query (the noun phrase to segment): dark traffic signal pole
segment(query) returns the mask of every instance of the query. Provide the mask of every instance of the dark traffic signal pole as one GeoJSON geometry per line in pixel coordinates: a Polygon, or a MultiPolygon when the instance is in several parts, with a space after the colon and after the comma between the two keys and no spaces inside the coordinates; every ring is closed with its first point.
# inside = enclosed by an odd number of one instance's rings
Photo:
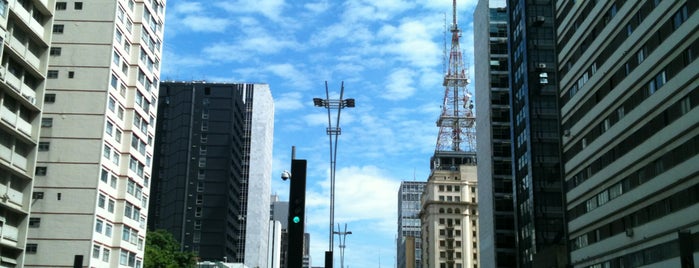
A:
{"type": "Polygon", "coordinates": [[[292,159],[290,182],[289,209],[288,226],[288,249],[287,268],[301,268],[303,261],[303,243],[305,220],[305,202],[307,161],[303,159],[292,159]]]}

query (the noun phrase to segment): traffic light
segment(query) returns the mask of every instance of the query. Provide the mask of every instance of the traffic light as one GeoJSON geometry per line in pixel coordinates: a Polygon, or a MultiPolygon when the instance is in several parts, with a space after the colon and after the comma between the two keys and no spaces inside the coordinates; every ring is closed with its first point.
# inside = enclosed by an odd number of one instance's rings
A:
{"type": "Polygon", "coordinates": [[[301,268],[303,261],[303,245],[305,218],[305,203],[306,181],[306,176],[307,160],[293,159],[292,162],[290,184],[289,207],[288,232],[288,250],[287,267],[292,268],[301,268]]]}

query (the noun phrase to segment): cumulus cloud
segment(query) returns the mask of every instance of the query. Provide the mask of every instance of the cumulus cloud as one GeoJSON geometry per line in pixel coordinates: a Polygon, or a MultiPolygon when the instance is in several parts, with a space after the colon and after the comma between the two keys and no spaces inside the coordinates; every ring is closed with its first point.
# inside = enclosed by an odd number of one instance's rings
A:
{"type": "Polygon", "coordinates": [[[279,20],[285,5],[284,0],[239,0],[235,1],[221,1],[216,3],[216,6],[233,13],[257,13],[261,14],[270,19],[275,20],[279,20]]]}
{"type": "Polygon", "coordinates": [[[289,111],[298,110],[304,107],[302,98],[302,94],[298,92],[285,92],[274,97],[275,107],[276,111],[289,111]]]}
{"type": "Polygon", "coordinates": [[[405,68],[401,68],[399,69],[395,69],[389,76],[386,83],[386,87],[387,93],[381,96],[381,97],[391,101],[402,100],[411,97],[416,90],[414,87],[415,84],[414,81],[415,72],[413,70],[405,68]]]}
{"type": "Polygon", "coordinates": [[[166,16],[168,17],[167,22],[167,26],[177,25],[177,27],[168,27],[168,34],[176,34],[184,29],[193,31],[194,32],[211,32],[218,33],[226,31],[233,21],[227,17],[217,17],[208,9],[210,8],[199,2],[176,2],[173,7],[168,9],[166,16]],[[175,33],[170,30],[175,28],[175,33]]]}

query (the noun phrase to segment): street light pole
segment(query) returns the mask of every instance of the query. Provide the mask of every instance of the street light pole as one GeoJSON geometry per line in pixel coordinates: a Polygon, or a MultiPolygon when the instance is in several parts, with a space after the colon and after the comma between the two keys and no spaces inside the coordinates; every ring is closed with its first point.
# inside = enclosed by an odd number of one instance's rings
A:
{"type": "Polygon", "coordinates": [[[335,185],[335,176],[337,153],[337,149],[338,137],[341,133],[341,129],[339,126],[341,110],[346,107],[351,108],[355,107],[355,99],[343,99],[344,89],[344,83],[342,81],[339,99],[330,99],[327,80],[325,83],[326,95],[326,99],[317,98],[313,98],[314,106],[318,107],[322,107],[326,109],[328,114],[328,128],[326,129],[326,133],[329,137],[330,153],[330,186],[329,239],[329,250],[326,254],[326,262],[327,264],[328,252],[331,259],[334,246],[334,237],[333,233],[334,225],[334,207],[335,185]],[[332,123],[331,114],[332,110],[337,110],[337,114],[335,124],[332,123]]]}
{"type": "Polygon", "coordinates": [[[340,226],[338,222],[338,231],[334,232],[333,233],[338,235],[339,239],[339,245],[341,257],[341,268],[344,268],[344,250],[346,246],[346,236],[353,233],[351,231],[347,231],[347,224],[345,224],[345,226],[344,231],[340,231],[340,226]]]}

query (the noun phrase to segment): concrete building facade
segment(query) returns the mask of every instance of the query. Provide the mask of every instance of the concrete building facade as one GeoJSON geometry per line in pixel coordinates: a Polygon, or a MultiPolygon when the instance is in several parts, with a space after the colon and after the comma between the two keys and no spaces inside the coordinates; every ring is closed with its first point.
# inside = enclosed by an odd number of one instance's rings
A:
{"type": "Polygon", "coordinates": [[[50,52],[54,7],[51,1],[0,1],[0,55],[3,59],[0,63],[0,244],[0,267],[25,267],[25,255],[34,255],[38,253],[37,243],[27,241],[29,228],[38,226],[38,218],[29,216],[32,204],[42,193],[32,191],[37,171],[42,173],[42,169],[36,169],[37,150],[44,152],[45,146],[40,141],[39,134],[42,126],[41,114],[45,101],[46,76],[50,52]]]}
{"type": "Polygon", "coordinates": [[[288,253],[288,223],[289,201],[280,201],[278,195],[275,194],[271,196],[270,217],[271,221],[279,222],[281,225],[280,235],[279,239],[280,245],[280,250],[279,257],[276,261],[280,266],[278,267],[284,268],[288,267],[286,262],[288,253]]]}
{"type": "Polygon", "coordinates": [[[478,249],[478,204],[475,153],[461,152],[436,152],[433,158],[430,176],[424,188],[424,192],[421,198],[422,206],[420,214],[422,229],[422,267],[454,268],[459,267],[475,267],[479,266],[478,249]]]}
{"type": "Polygon", "coordinates": [[[398,193],[398,208],[397,227],[398,231],[397,240],[397,267],[402,268],[410,267],[417,268],[422,268],[421,237],[421,233],[422,229],[420,220],[421,198],[425,188],[426,182],[412,181],[402,181],[398,193]]]}
{"type": "Polygon", "coordinates": [[[479,216],[480,263],[482,267],[516,267],[516,235],[514,221],[512,170],[510,103],[507,39],[507,16],[506,1],[480,0],[474,12],[475,73],[476,127],[478,168],[479,216]]]}
{"type": "Polygon", "coordinates": [[[565,171],[567,224],[571,267],[696,267],[699,263],[699,181],[699,93],[699,63],[696,59],[699,51],[699,3],[695,1],[557,1],[558,66],[560,74],[560,109],[563,134],[562,141],[565,171]]]}
{"type": "Polygon", "coordinates": [[[274,112],[274,104],[271,92],[268,84],[241,84],[238,89],[242,92],[245,105],[246,120],[244,132],[243,161],[243,184],[241,197],[241,213],[246,216],[244,229],[245,241],[244,247],[245,257],[244,264],[250,267],[267,267],[267,257],[264,253],[268,243],[267,239],[271,190],[271,181],[273,156],[274,112]]]}
{"type": "Polygon", "coordinates": [[[26,255],[25,267],[70,266],[75,265],[101,267],[140,267],[143,262],[154,137],[165,7],[165,0],[140,1],[114,0],[97,2],[35,1],[15,1],[19,4],[53,4],[56,10],[47,76],[40,142],[42,149],[38,151],[31,218],[33,223],[26,242],[35,253],[26,255]]]}

